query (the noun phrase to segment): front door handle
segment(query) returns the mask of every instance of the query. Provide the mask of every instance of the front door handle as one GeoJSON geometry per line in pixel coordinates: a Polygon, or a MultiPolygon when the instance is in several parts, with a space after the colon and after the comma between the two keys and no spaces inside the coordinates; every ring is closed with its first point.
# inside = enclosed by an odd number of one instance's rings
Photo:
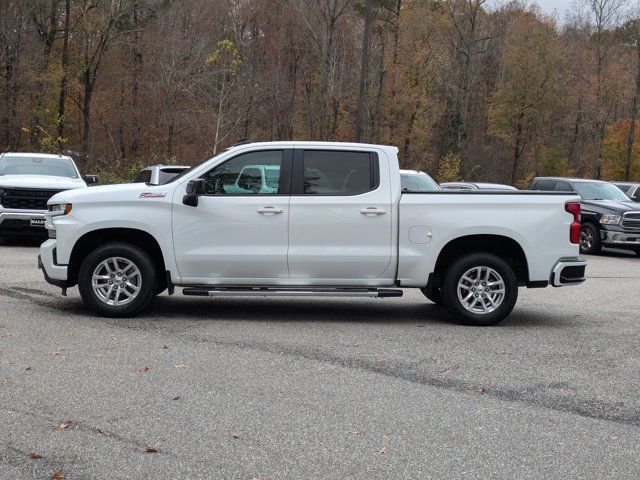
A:
{"type": "Polygon", "coordinates": [[[384,209],[379,208],[375,207],[368,207],[360,210],[360,213],[368,216],[372,216],[381,215],[386,213],[386,210],[384,209]]]}
{"type": "Polygon", "coordinates": [[[284,209],[270,206],[265,206],[263,207],[259,207],[257,211],[258,213],[268,215],[280,214],[284,213],[284,209]]]}

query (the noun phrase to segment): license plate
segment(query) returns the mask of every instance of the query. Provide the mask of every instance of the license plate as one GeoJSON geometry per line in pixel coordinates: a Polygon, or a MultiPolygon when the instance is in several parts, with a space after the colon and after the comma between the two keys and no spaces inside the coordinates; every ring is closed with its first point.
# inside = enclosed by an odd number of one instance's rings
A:
{"type": "Polygon", "coordinates": [[[44,228],[45,224],[45,219],[43,218],[31,218],[30,221],[30,226],[33,227],[40,227],[44,228]]]}

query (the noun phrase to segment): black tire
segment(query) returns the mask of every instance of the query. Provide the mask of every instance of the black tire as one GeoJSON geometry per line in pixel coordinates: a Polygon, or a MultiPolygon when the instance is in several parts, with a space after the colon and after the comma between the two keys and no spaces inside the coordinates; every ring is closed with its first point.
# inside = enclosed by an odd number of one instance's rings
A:
{"type": "Polygon", "coordinates": [[[90,253],[81,264],[78,275],[78,285],[81,297],[86,305],[94,312],[99,315],[109,317],[130,317],[136,315],[146,308],[155,295],[158,285],[156,268],[149,255],[142,249],[134,245],[121,242],[111,242],[97,248],[90,253]],[[136,266],[140,274],[139,283],[139,290],[133,299],[123,305],[110,305],[100,298],[91,285],[94,271],[101,263],[107,259],[116,257],[124,259],[136,266]]]}
{"type": "Polygon", "coordinates": [[[439,287],[426,287],[420,289],[424,296],[428,299],[433,303],[440,306],[442,305],[442,298],[441,291],[439,287]]]}
{"type": "Polygon", "coordinates": [[[636,255],[640,256],[640,249],[636,249],[635,251],[636,255]]]}
{"type": "MultiPolygon", "coordinates": [[[[473,326],[488,326],[497,324],[509,315],[515,306],[518,294],[518,286],[515,274],[509,265],[502,259],[492,254],[486,253],[474,253],[462,257],[451,265],[445,274],[443,285],[441,289],[443,304],[451,316],[460,323],[473,326]],[[465,274],[478,267],[483,267],[487,269],[491,269],[500,276],[504,284],[504,292],[499,304],[495,309],[487,303],[489,299],[478,298],[477,301],[482,303],[477,309],[487,309],[483,314],[466,308],[458,295],[458,286],[465,274]]],[[[469,294],[474,295],[469,301],[473,301],[479,294],[471,293],[471,288],[477,288],[481,298],[483,294],[479,292],[490,292],[490,290],[485,290],[486,286],[482,286],[482,279],[479,279],[480,286],[476,287],[469,281],[469,294]]],[[[493,295],[487,293],[487,298],[493,295]]]]}
{"type": "Polygon", "coordinates": [[[581,226],[580,235],[580,253],[587,254],[595,254],[601,251],[602,247],[599,229],[591,223],[585,223],[581,226]]]}

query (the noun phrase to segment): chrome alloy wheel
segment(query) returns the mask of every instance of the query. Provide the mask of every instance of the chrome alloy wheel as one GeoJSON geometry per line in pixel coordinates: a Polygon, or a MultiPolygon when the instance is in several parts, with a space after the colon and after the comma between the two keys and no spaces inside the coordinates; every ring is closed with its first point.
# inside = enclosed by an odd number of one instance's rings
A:
{"type": "Polygon", "coordinates": [[[94,293],[99,300],[108,305],[113,306],[123,306],[133,301],[137,296],[140,291],[142,283],[142,277],[139,269],[131,260],[120,257],[111,257],[102,261],[95,269],[92,276],[92,286],[94,293]]]}
{"type": "Polygon", "coordinates": [[[495,311],[503,302],[505,298],[505,283],[501,275],[495,270],[489,267],[483,266],[478,266],[468,270],[460,277],[457,288],[458,299],[464,308],[472,313],[481,314],[487,314],[495,311]]]}
{"type": "Polygon", "coordinates": [[[583,228],[580,233],[580,245],[583,251],[590,251],[593,246],[594,240],[594,236],[593,231],[589,228],[583,228]]]}

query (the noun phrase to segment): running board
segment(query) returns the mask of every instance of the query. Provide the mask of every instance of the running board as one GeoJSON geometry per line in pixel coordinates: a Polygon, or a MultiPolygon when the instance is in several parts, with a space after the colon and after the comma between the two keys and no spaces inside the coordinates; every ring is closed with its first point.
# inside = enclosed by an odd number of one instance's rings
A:
{"type": "Polygon", "coordinates": [[[182,290],[183,295],[194,296],[206,296],[210,297],[225,296],[280,296],[303,297],[311,296],[338,297],[372,297],[376,298],[393,297],[400,297],[404,294],[402,290],[393,289],[339,288],[287,288],[265,287],[189,287],[182,290]]]}

